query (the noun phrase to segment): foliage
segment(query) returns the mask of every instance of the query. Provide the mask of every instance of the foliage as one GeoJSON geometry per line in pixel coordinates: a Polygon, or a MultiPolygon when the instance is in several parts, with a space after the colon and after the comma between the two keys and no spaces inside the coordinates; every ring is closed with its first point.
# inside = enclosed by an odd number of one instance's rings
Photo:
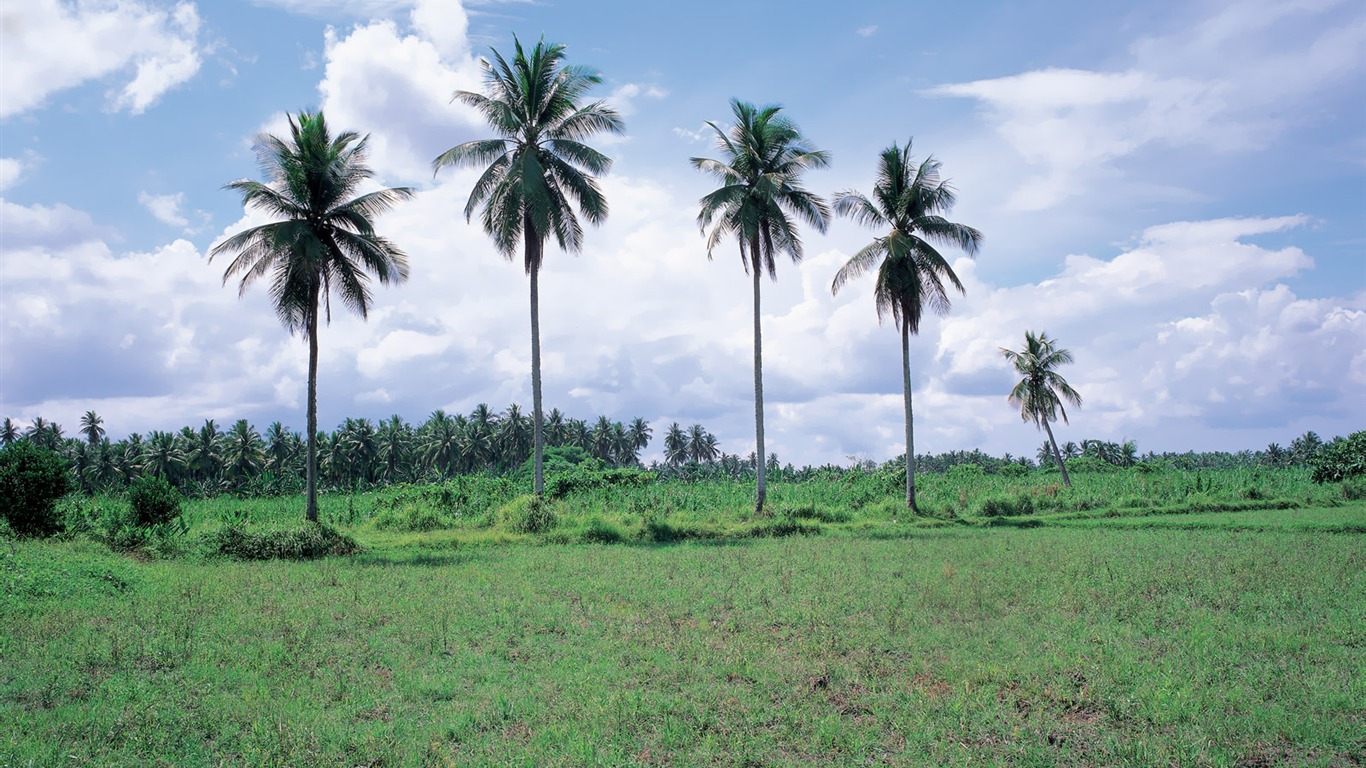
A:
{"type": "Polygon", "coordinates": [[[350,556],[362,551],[361,547],[349,536],[326,524],[307,522],[288,528],[252,531],[244,526],[227,526],[210,531],[201,538],[201,548],[206,554],[223,556],[239,560],[304,560],[336,556],[350,556]]]}
{"type": "Polygon", "coordinates": [[[542,533],[554,527],[559,522],[555,512],[543,497],[532,494],[526,494],[516,498],[498,510],[497,517],[502,525],[513,532],[529,534],[542,533]]]}
{"type": "Polygon", "coordinates": [[[21,440],[0,451],[0,517],[4,518],[13,532],[22,536],[46,536],[61,529],[61,519],[54,513],[56,501],[73,489],[66,461],[54,451],[40,447],[27,440],[21,440]]]}
{"type": "Polygon", "coordinates": [[[607,469],[597,459],[589,459],[550,477],[546,487],[546,497],[552,499],[560,499],[572,493],[583,493],[614,486],[643,486],[653,481],[653,477],[649,473],[633,469],[607,469]]]}
{"type": "Polygon", "coordinates": [[[171,522],[180,516],[182,499],[181,494],[161,477],[145,476],[136,479],[130,484],[127,494],[128,501],[133,515],[133,522],[140,527],[149,527],[171,522]]]}
{"type": "Polygon", "coordinates": [[[1351,433],[1347,438],[1338,438],[1318,448],[1309,461],[1312,471],[1312,477],[1315,482],[1334,482],[1366,475],[1366,430],[1351,433]]]}

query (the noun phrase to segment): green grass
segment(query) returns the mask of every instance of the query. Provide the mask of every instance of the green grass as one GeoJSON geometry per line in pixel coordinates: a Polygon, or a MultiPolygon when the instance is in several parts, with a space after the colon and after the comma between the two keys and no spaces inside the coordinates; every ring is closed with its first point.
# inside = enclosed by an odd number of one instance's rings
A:
{"type": "MultiPolygon", "coordinates": [[[[1270,530],[1132,530],[1119,526],[1152,517],[1088,520],[1089,528],[897,527],[899,539],[838,535],[656,545],[471,545],[462,530],[371,534],[365,555],[304,563],[203,560],[138,561],[85,541],[0,543],[0,765],[898,765],[1351,766],[1366,750],[1366,548],[1357,534],[1333,535],[1300,526],[1270,530]]],[[[1331,522],[1357,509],[1222,513],[1331,522]]]]}

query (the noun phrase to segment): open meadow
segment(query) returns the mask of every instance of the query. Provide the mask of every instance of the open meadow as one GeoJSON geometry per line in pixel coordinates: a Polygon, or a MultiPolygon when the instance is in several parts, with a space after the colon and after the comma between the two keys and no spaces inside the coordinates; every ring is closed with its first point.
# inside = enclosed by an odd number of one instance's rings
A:
{"type": "MultiPolygon", "coordinates": [[[[302,499],[208,499],[188,503],[178,544],[120,554],[87,535],[0,543],[0,766],[412,765],[1002,765],[1359,766],[1366,749],[1366,507],[1341,484],[1312,485],[1300,471],[1080,475],[1075,489],[1059,489],[1043,474],[1012,478],[949,472],[924,478],[927,516],[909,519],[875,472],[776,485],[771,516],[750,520],[744,483],[600,481],[534,505],[504,478],[475,478],[322,498],[322,516],[365,549],[359,554],[308,561],[244,561],[205,553],[223,529],[286,530],[302,516],[302,499]]],[[[94,514],[112,499],[85,499],[66,512],[94,514]]]]}

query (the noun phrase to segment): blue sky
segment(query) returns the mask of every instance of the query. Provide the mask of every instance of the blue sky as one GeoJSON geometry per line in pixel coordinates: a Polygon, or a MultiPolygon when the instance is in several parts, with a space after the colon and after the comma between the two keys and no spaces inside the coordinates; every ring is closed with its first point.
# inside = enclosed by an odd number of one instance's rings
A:
{"type": "MultiPolygon", "coordinates": [[[[430,173],[431,157],[487,130],[449,94],[480,87],[477,56],[543,35],[604,75],[601,93],[625,115],[627,136],[598,143],[617,162],[604,183],[613,211],[576,257],[551,252],[543,285],[547,402],[574,415],[705,423],[733,453],[753,448],[748,287],[733,247],[708,260],[694,217],[709,183],[686,159],[714,153],[703,122],[727,120],[729,98],[780,104],[834,163],[806,180],[817,193],[871,186],[877,151],[896,140],[939,158],[961,194],[952,218],[983,230],[987,243],[976,261],[957,262],[969,292],[912,341],[919,451],[979,448],[1032,454],[1042,438],[1003,401],[1011,378],[995,349],[1020,343],[1025,329],[1046,330],[1076,355],[1068,378],[1087,400],[1061,438],[1134,439],[1149,450],[1257,448],[1313,429],[1328,436],[1366,427],[1366,10],[1351,2],[1151,2],[1132,9],[1072,2],[943,4],[933,7],[855,1],[806,11],[789,4],[495,3],[275,0],[242,3],[33,1],[6,4],[0,54],[0,414],[26,422],[39,415],[71,427],[88,408],[101,413],[113,436],[237,418],[302,426],[305,345],[280,330],[262,292],[239,300],[204,254],[221,237],[256,221],[222,185],[256,173],[252,135],[282,129],[285,111],[323,107],[334,126],[371,134],[371,162],[383,182],[419,190],[380,227],[410,255],[412,281],[378,293],[370,323],[339,315],[321,335],[320,420],[328,426],[347,416],[424,418],[431,410],[530,402],[525,278],[460,217],[471,172],[430,173]]],[[[784,263],[764,294],[769,441],[786,461],[885,459],[901,452],[897,333],[876,323],[869,280],[830,296],[833,271],[875,233],[838,220],[825,235],[807,231],[803,264],[784,263]]]]}

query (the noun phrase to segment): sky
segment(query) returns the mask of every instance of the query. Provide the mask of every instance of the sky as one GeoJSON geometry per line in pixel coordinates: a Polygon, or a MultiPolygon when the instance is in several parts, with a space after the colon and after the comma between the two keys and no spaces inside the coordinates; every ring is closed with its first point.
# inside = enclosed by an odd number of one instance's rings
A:
{"type": "MultiPolygon", "coordinates": [[[[455,144],[492,135],[476,113],[450,99],[455,90],[481,90],[480,57],[542,38],[567,45],[567,60],[601,72],[600,97],[624,115],[626,134],[592,142],[615,161],[601,182],[611,209],[605,224],[587,229],[581,254],[548,250],[540,284],[545,403],[578,418],[648,419],[657,435],[644,458],[657,458],[669,423],[702,423],[729,453],[754,450],[751,287],[733,243],[722,244],[708,260],[697,202],[715,183],[690,167],[689,157],[718,156],[708,122],[727,124],[730,98],[779,106],[833,162],[804,179],[814,193],[872,189],[878,152],[895,141],[938,159],[960,196],[950,218],[982,230],[986,241],[975,259],[946,250],[966,288],[947,316],[927,318],[911,348],[917,453],[978,449],[1032,456],[1044,437],[1006,401],[1013,374],[998,348],[1022,346],[1025,330],[1045,331],[1076,358],[1062,373],[1084,397],[1059,439],[1136,440],[1140,451],[1257,449],[1313,430],[1326,437],[1366,429],[1366,5],[1351,0],[918,3],[852,0],[837,4],[403,0],[99,1],[17,0],[0,9],[0,414],[24,424],[41,415],[75,433],[81,414],[95,409],[113,438],[217,420],[304,426],[307,345],[281,328],[262,286],[240,296],[208,251],[226,236],[263,221],[223,185],[259,175],[253,137],[286,131],[286,113],[322,108],[334,129],[366,133],[378,184],[413,187],[415,196],[379,220],[378,229],[409,255],[410,281],[377,289],[367,321],[338,310],[320,334],[319,419],[328,428],[348,417],[425,419],[432,411],[531,403],[528,281],[462,213],[475,170],[431,171],[431,159],[455,144]]],[[[880,233],[837,218],[824,234],[803,228],[803,262],[783,261],[762,290],[767,447],[794,464],[888,459],[904,452],[899,333],[875,315],[871,276],[830,293],[836,269],[880,233]]]]}

